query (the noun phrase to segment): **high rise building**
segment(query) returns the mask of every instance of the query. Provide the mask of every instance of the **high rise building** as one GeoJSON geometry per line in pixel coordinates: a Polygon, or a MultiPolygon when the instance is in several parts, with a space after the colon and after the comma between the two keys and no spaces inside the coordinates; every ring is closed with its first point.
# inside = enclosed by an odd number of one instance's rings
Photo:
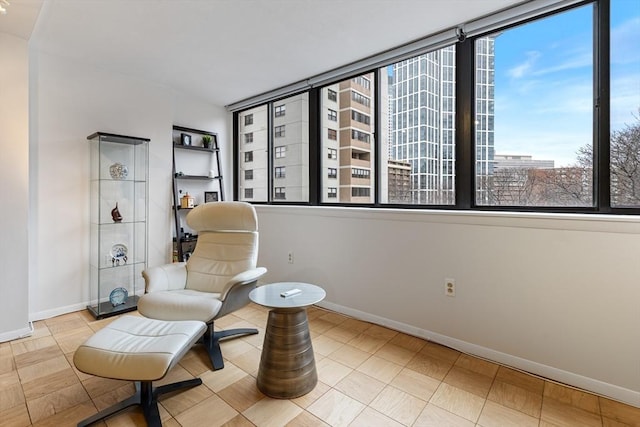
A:
{"type": "MultiPolygon", "coordinates": [[[[411,165],[410,179],[411,183],[410,204],[438,204],[449,205],[455,203],[455,46],[451,46],[396,63],[388,67],[389,81],[389,103],[390,125],[389,152],[390,160],[406,162],[411,165]]],[[[490,36],[476,41],[476,154],[478,174],[486,176],[490,173],[491,162],[493,158],[494,100],[494,40],[490,36]]]]}

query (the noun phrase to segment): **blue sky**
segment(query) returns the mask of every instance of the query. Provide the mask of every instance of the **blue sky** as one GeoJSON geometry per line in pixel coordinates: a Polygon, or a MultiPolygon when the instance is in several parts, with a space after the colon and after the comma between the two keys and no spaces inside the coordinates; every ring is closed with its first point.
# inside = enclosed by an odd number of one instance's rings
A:
{"type": "MultiPolygon", "coordinates": [[[[578,148],[592,142],[593,66],[592,5],[586,6],[505,31],[495,38],[495,149],[497,154],[528,154],[539,160],[554,159],[557,166],[574,164],[578,148]]],[[[612,0],[611,27],[611,53],[612,129],[618,129],[635,121],[640,105],[640,47],[637,42],[637,36],[640,32],[640,0],[612,0]]]]}

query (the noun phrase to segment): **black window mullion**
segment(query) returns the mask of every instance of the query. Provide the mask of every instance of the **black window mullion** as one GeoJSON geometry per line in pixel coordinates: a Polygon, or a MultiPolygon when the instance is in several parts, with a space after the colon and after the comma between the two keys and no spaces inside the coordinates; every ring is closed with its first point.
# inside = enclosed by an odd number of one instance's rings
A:
{"type": "Polygon", "coordinates": [[[273,103],[271,102],[267,104],[267,176],[267,203],[273,203],[274,198],[273,183],[273,168],[274,162],[273,158],[274,146],[274,135],[273,122],[274,124],[273,115],[273,103]]]}
{"type": "Polygon", "coordinates": [[[309,204],[318,206],[321,202],[321,191],[322,179],[321,177],[322,163],[321,125],[321,89],[315,88],[309,91],[309,150],[309,204]]]}
{"type": "Polygon", "coordinates": [[[455,151],[456,155],[455,166],[455,189],[456,199],[455,208],[460,209],[469,209],[475,205],[475,193],[474,189],[475,183],[474,140],[474,103],[475,89],[474,42],[467,39],[456,44],[456,93],[455,134],[455,151]]]}
{"type": "Polygon", "coordinates": [[[233,185],[232,192],[233,196],[233,200],[239,200],[240,198],[238,193],[239,189],[239,163],[240,165],[239,158],[240,147],[239,138],[240,138],[239,131],[239,126],[238,122],[239,118],[239,113],[234,111],[233,116],[233,163],[234,167],[233,180],[232,179],[233,185]]]}
{"type": "Polygon", "coordinates": [[[610,0],[602,0],[594,3],[594,92],[595,96],[594,121],[593,172],[593,180],[594,200],[596,208],[600,213],[611,213],[610,152],[610,14],[610,0]]]}

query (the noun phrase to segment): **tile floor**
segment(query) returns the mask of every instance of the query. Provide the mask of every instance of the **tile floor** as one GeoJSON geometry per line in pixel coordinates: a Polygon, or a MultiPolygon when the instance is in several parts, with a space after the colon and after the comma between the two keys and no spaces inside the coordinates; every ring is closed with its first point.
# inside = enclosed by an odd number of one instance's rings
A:
{"type": "MultiPolygon", "coordinates": [[[[218,321],[216,326],[222,328],[243,326],[258,327],[260,334],[228,341],[222,344],[226,365],[222,371],[211,371],[204,352],[197,344],[159,384],[200,376],[204,385],[177,394],[164,396],[159,402],[163,426],[201,427],[206,426],[479,426],[486,427],[509,426],[601,426],[605,427],[640,426],[640,409],[570,388],[460,353],[451,349],[385,328],[313,307],[308,312],[319,378],[317,386],[311,393],[293,400],[271,399],[260,393],[255,383],[267,314],[266,308],[251,305],[218,321]]],[[[73,367],[72,356],[78,345],[114,318],[95,321],[87,311],[81,311],[38,322],[31,337],[0,344],[0,426],[74,426],[79,421],[133,393],[132,383],[93,377],[79,372],[73,367]]],[[[109,419],[102,426],[145,426],[140,409],[133,408],[109,419]]]]}

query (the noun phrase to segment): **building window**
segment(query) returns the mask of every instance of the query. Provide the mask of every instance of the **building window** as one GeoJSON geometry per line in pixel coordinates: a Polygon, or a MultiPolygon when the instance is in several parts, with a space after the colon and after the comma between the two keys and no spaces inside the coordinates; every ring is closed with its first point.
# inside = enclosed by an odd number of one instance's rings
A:
{"type": "Polygon", "coordinates": [[[248,114],[244,116],[244,124],[245,126],[252,125],[254,121],[253,120],[253,114],[248,114]]]}
{"type": "Polygon", "coordinates": [[[284,165],[279,167],[275,167],[274,176],[276,178],[284,178],[286,177],[286,173],[284,165]]]}
{"type": "Polygon", "coordinates": [[[352,191],[351,192],[353,197],[370,197],[370,188],[366,187],[352,187],[352,191]]]}
{"type": "Polygon", "coordinates": [[[335,110],[329,109],[328,110],[328,120],[335,121],[337,121],[337,113],[335,110]]]}
{"type": "Polygon", "coordinates": [[[328,188],[327,197],[328,198],[334,199],[337,198],[337,188],[333,187],[329,187],[331,188],[328,188]]]}
{"type": "Polygon", "coordinates": [[[337,178],[337,168],[328,168],[328,178],[337,178]]]}
{"type": "Polygon", "coordinates": [[[352,168],[352,177],[357,178],[369,178],[370,176],[370,171],[366,169],[356,168],[352,168]]]}
{"type": "Polygon", "coordinates": [[[281,125],[279,126],[275,126],[274,129],[274,137],[284,137],[285,135],[285,125],[281,125]]]}
{"type": "Polygon", "coordinates": [[[329,148],[328,149],[328,159],[332,159],[336,160],[337,158],[337,149],[329,148]]]}
{"type": "Polygon", "coordinates": [[[366,89],[370,89],[370,79],[364,76],[359,76],[352,79],[352,82],[356,84],[357,85],[361,86],[366,89]]]}
{"type": "Polygon", "coordinates": [[[337,92],[333,90],[329,89],[328,88],[327,95],[327,99],[331,101],[337,101],[337,92]]]}
{"type": "Polygon", "coordinates": [[[251,151],[246,151],[248,152],[244,152],[244,161],[247,162],[252,162],[253,160],[253,152],[251,151]]]}
{"type": "Polygon", "coordinates": [[[285,187],[275,187],[274,190],[274,199],[277,200],[285,200],[286,198],[285,187]]]}
{"type": "Polygon", "coordinates": [[[369,143],[370,141],[370,134],[354,129],[352,129],[352,139],[354,139],[362,142],[369,143]]]}
{"type": "Polygon", "coordinates": [[[286,146],[277,146],[279,147],[275,147],[275,158],[285,158],[286,156],[286,146]]]}
{"type": "Polygon", "coordinates": [[[370,98],[367,97],[358,92],[354,91],[352,91],[352,100],[367,107],[371,106],[370,105],[370,98]]]}
{"type": "Polygon", "coordinates": [[[251,133],[246,133],[244,136],[244,142],[247,143],[253,143],[253,132],[249,132],[251,133]]]}
{"type": "Polygon", "coordinates": [[[370,124],[370,117],[367,115],[363,113],[353,110],[351,112],[351,119],[357,122],[368,125],[370,124]]]}
{"type": "Polygon", "coordinates": [[[252,199],[253,197],[253,188],[245,188],[244,191],[244,198],[247,199],[252,199]]]}
{"type": "Polygon", "coordinates": [[[276,117],[280,117],[285,116],[286,109],[286,105],[280,105],[274,107],[274,116],[276,117]]]}
{"type": "Polygon", "coordinates": [[[337,131],[334,129],[327,129],[327,138],[331,140],[337,140],[337,131]]]}
{"type": "Polygon", "coordinates": [[[244,176],[245,180],[252,180],[253,178],[253,170],[245,170],[244,172],[244,176]]]}

